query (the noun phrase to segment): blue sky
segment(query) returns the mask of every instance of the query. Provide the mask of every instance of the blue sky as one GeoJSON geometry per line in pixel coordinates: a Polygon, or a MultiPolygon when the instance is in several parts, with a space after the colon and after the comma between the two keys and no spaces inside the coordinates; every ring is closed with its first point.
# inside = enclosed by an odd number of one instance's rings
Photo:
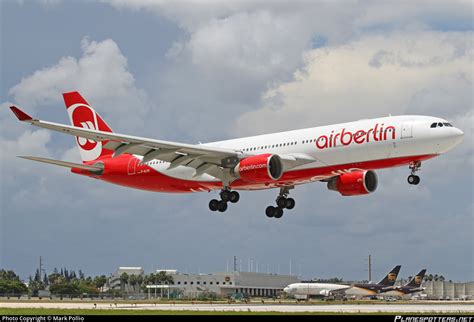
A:
{"type": "Polygon", "coordinates": [[[249,257],[258,260],[260,271],[288,273],[290,259],[294,272],[306,278],[336,276],[354,280],[366,278],[366,256],[372,253],[375,279],[397,264],[402,264],[401,276],[407,277],[422,268],[454,280],[473,280],[473,90],[472,10],[470,1],[433,1],[428,9],[421,1],[411,3],[360,1],[337,3],[296,1],[198,2],[184,1],[162,2],[112,0],[108,1],[1,1],[0,162],[1,166],[0,267],[14,269],[25,278],[35,270],[39,255],[44,257],[47,270],[62,266],[92,274],[108,274],[120,266],[142,266],[149,272],[158,268],[175,268],[184,272],[209,272],[225,270],[235,254],[246,270],[249,257]],[[407,168],[379,170],[379,187],[375,194],[347,199],[318,183],[302,186],[291,192],[298,206],[279,220],[269,220],[263,209],[274,201],[277,191],[242,193],[241,202],[222,215],[209,212],[207,204],[217,193],[185,195],[159,194],[128,189],[72,175],[66,170],[14,158],[18,155],[36,155],[74,161],[80,160],[72,138],[19,124],[7,108],[11,103],[18,104],[35,116],[52,121],[68,123],[60,92],[78,89],[117,132],[194,143],[347,121],[390,114],[425,114],[447,118],[466,133],[463,144],[447,154],[423,164],[420,186],[406,185],[407,168]]]}

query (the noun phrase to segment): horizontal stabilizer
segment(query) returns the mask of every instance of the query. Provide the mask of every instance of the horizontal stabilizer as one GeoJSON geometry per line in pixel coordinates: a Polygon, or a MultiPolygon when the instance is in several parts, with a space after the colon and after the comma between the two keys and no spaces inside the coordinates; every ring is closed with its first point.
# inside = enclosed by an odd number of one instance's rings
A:
{"type": "Polygon", "coordinates": [[[20,121],[28,121],[33,119],[32,117],[18,108],[19,107],[14,106],[10,106],[10,108],[12,111],[20,121]]]}
{"type": "Polygon", "coordinates": [[[40,157],[26,156],[17,156],[20,158],[36,161],[46,163],[52,164],[65,167],[72,168],[76,168],[93,172],[99,172],[103,171],[103,167],[98,166],[94,165],[88,165],[82,164],[63,161],[44,158],[40,157]]]}

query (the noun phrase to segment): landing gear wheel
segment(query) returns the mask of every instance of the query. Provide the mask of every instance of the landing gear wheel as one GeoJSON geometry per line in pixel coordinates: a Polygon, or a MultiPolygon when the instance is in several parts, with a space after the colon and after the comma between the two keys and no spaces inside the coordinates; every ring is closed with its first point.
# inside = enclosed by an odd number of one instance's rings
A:
{"type": "Polygon", "coordinates": [[[219,201],[215,199],[212,199],[209,203],[209,207],[211,211],[217,211],[218,209],[218,205],[219,201]]]}
{"type": "Polygon", "coordinates": [[[414,185],[418,185],[420,182],[420,177],[416,175],[413,177],[415,177],[415,181],[413,183],[414,185]]]}
{"type": "Polygon", "coordinates": [[[230,195],[230,200],[228,200],[232,203],[237,203],[239,201],[240,197],[239,193],[236,191],[232,191],[230,195]]]}
{"type": "Polygon", "coordinates": [[[223,200],[219,201],[218,200],[217,210],[220,212],[224,212],[226,211],[228,206],[227,207],[227,202],[223,200]]]}
{"type": "Polygon", "coordinates": [[[283,197],[279,197],[276,202],[278,206],[278,207],[283,208],[287,207],[286,206],[286,201],[287,199],[283,197]]]}
{"type": "Polygon", "coordinates": [[[271,218],[274,217],[274,212],[276,208],[273,206],[269,206],[267,207],[265,212],[267,217],[271,218]]]}
{"type": "Polygon", "coordinates": [[[289,209],[293,209],[295,206],[295,200],[292,198],[288,198],[286,199],[285,208],[289,209]]]}
{"type": "Polygon", "coordinates": [[[277,218],[281,218],[283,215],[283,209],[279,207],[276,207],[274,210],[274,217],[277,218]]]}
{"type": "Polygon", "coordinates": [[[226,202],[229,201],[230,201],[232,193],[230,192],[232,191],[226,190],[222,190],[220,194],[221,199],[226,202]]]}
{"type": "Polygon", "coordinates": [[[415,174],[416,172],[420,170],[421,166],[421,162],[419,161],[414,161],[409,164],[409,169],[411,170],[411,174],[409,175],[407,179],[408,183],[412,185],[416,185],[420,183],[420,177],[415,174]]]}

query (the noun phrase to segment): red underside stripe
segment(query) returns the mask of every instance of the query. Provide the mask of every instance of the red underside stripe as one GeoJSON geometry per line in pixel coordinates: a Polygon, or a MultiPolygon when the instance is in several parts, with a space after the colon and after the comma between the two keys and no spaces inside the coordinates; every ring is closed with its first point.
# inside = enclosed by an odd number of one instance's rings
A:
{"type": "MultiPolygon", "coordinates": [[[[222,188],[222,182],[217,182],[195,181],[179,179],[168,176],[145,165],[139,167],[135,174],[128,174],[127,167],[128,162],[133,156],[127,155],[123,155],[116,158],[117,162],[124,164],[123,171],[117,171],[112,174],[105,173],[97,178],[112,183],[133,188],[159,192],[168,192],[172,193],[205,191],[222,188]]],[[[254,190],[274,188],[280,186],[301,184],[313,181],[318,181],[328,177],[338,175],[339,171],[344,171],[352,168],[356,168],[368,170],[396,167],[408,164],[413,161],[423,161],[438,156],[433,154],[425,155],[401,157],[352,163],[315,168],[291,171],[284,174],[278,181],[258,184],[250,184],[239,179],[232,183],[231,188],[238,190],[254,190]]]]}

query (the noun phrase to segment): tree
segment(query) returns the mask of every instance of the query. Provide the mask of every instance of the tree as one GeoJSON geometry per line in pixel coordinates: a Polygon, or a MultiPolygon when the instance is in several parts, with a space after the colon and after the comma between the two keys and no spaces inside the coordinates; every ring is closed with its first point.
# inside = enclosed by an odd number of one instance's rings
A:
{"type": "Polygon", "coordinates": [[[49,282],[48,278],[45,272],[44,274],[43,281],[46,286],[47,284],[48,286],[49,282]]]}
{"type": "Polygon", "coordinates": [[[56,273],[53,273],[48,276],[49,283],[52,284],[60,283],[60,282],[64,281],[64,279],[58,272],[57,274],[57,270],[56,269],[56,273]]]}
{"type": "Polygon", "coordinates": [[[155,275],[155,283],[162,284],[172,284],[174,281],[172,276],[163,271],[160,271],[159,273],[155,275]]]}
{"type": "Polygon", "coordinates": [[[445,277],[442,275],[440,275],[439,278],[440,281],[445,281],[445,277]]]}
{"type": "Polygon", "coordinates": [[[38,268],[35,273],[34,281],[39,282],[41,281],[41,276],[38,268]]]}
{"type": "Polygon", "coordinates": [[[45,288],[43,282],[34,280],[31,280],[28,285],[28,287],[33,296],[37,296],[39,290],[44,290],[45,288]]]}
{"type": "Polygon", "coordinates": [[[61,282],[63,283],[59,283],[52,285],[51,285],[49,289],[52,294],[63,295],[69,295],[71,296],[78,295],[81,293],[78,285],[74,284],[75,283],[61,282]]]}
{"type": "Polygon", "coordinates": [[[28,290],[26,286],[14,272],[10,270],[8,271],[4,270],[0,270],[0,294],[17,295],[24,294],[22,293],[27,293],[28,290]]]}
{"type": "Polygon", "coordinates": [[[94,279],[94,284],[96,288],[100,289],[100,291],[102,291],[103,287],[106,283],[107,280],[105,275],[100,275],[102,276],[96,276],[94,279]]]}
{"type": "Polygon", "coordinates": [[[144,278],[143,277],[142,275],[138,275],[137,278],[137,283],[139,286],[140,287],[143,283],[144,278]]]}
{"type": "Polygon", "coordinates": [[[122,293],[126,292],[125,291],[125,286],[128,282],[129,278],[129,275],[125,272],[121,274],[119,279],[120,279],[122,289],[122,293]]]}
{"type": "Polygon", "coordinates": [[[132,290],[135,291],[135,287],[137,283],[137,275],[133,274],[129,276],[129,282],[132,287],[132,290]]]}

